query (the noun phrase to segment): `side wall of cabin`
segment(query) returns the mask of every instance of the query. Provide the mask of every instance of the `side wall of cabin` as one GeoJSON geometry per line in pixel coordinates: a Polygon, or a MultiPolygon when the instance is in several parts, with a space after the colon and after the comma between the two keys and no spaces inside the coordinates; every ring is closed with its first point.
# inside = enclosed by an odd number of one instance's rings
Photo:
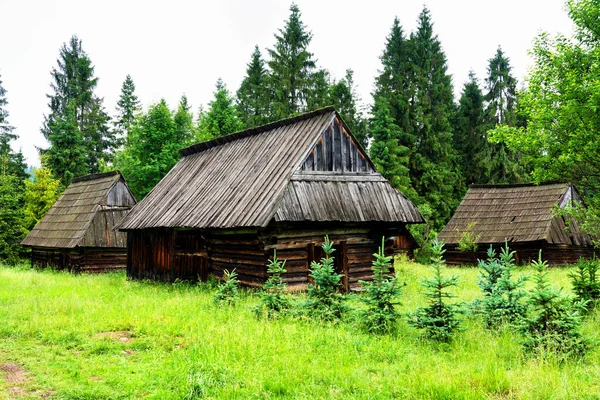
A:
{"type": "Polygon", "coordinates": [[[412,255],[414,241],[404,227],[398,228],[346,225],[314,226],[293,224],[272,226],[261,231],[236,231],[232,230],[212,231],[160,229],[141,230],[128,232],[128,252],[127,275],[133,279],[150,279],[171,282],[177,280],[207,280],[209,273],[221,279],[225,270],[236,270],[240,283],[246,286],[262,286],[268,277],[266,265],[276,249],[278,258],[286,261],[283,279],[291,290],[305,290],[309,282],[309,267],[312,261],[319,261],[324,254],[320,247],[326,234],[335,244],[334,259],[336,270],[344,275],[343,287],[346,291],[359,288],[359,280],[371,280],[373,255],[381,244],[382,235],[386,237],[385,252],[390,255],[402,252],[412,255]]]}
{"type": "MultiPolygon", "coordinates": [[[[525,264],[538,259],[539,251],[542,250],[542,259],[547,261],[549,265],[557,266],[576,263],[580,257],[591,258],[595,255],[600,255],[600,251],[592,246],[558,245],[554,245],[543,242],[533,242],[531,243],[521,243],[513,244],[509,243],[509,247],[511,251],[515,251],[515,257],[517,264],[525,264]]],[[[444,257],[447,265],[477,265],[477,259],[487,259],[487,254],[490,244],[479,244],[477,252],[463,252],[457,249],[457,245],[446,245],[444,257]]],[[[498,255],[505,244],[497,244],[491,244],[498,255]]]]}
{"type": "Polygon", "coordinates": [[[75,272],[97,273],[121,270],[126,268],[127,260],[127,250],[124,248],[100,248],[80,247],[71,249],[34,247],[31,250],[31,265],[43,268],[55,268],[61,270],[67,270],[75,272]]]}

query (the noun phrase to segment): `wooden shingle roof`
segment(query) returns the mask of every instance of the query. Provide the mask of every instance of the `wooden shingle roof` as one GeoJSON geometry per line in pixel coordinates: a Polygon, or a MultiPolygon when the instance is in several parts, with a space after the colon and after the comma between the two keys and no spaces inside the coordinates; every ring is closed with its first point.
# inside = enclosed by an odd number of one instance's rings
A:
{"type": "MultiPolygon", "coordinates": [[[[124,183],[122,176],[118,171],[104,173],[75,178],[73,181],[49,211],[23,240],[22,245],[27,246],[68,248],[73,248],[79,245],[86,235],[86,231],[99,211],[114,199],[109,198],[109,192],[119,182],[123,182],[123,188],[126,192],[125,204],[132,206],[135,200],[124,183]]],[[[124,202],[122,198],[116,202],[124,202]]],[[[118,197],[123,197],[121,193],[118,197]]]]}
{"type": "MultiPolygon", "coordinates": [[[[350,185],[343,193],[354,193],[362,197],[362,204],[346,205],[344,209],[337,207],[334,215],[324,215],[308,210],[306,215],[292,215],[281,210],[287,205],[291,207],[295,206],[287,194],[293,173],[299,170],[324,130],[334,121],[342,121],[338,114],[331,106],[323,109],[195,145],[181,151],[182,159],[129,214],[119,227],[123,230],[169,227],[186,228],[209,228],[266,227],[273,219],[282,220],[330,220],[357,221],[370,220],[413,223],[422,222],[422,218],[412,203],[396,190],[376,172],[372,172],[372,164],[361,147],[358,151],[366,162],[364,175],[378,175],[380,182],[369,186],[368,190],[362,185],[350,185]],[[384,201],[379,198],[380,191],[388,194],[384,201]],[[398,206],[399,210],[381,208],[398,206]]],[[[329,193],[334,197],[342,193],[339,188],[345,183],[339,182],[336,191],[329,193]]],[[[338,199],[339,204],[356,200],[352,198],[338,199]]],[[[313,198],[314,202],[328,199],[313,198]]]]}
{"type": "Polygon", "coordinates": [[[506,240],[512,243],[542,241],[555,244],[582,244],[587,245],[591,243],[589,236],[582,233],[574,222],[570,226],[571,233],[565,231],[566,224],[562,218],[555,215],[555,207],[563,207],[569,200],[580,200],[576,189],[568,183],[552,183],[537,185],[472,185],[449,222],[439,234],[438,239],[447,244],[457,244],[462,234],[469,229],[477,239],[477,243],[502,243],[506,240]]]}

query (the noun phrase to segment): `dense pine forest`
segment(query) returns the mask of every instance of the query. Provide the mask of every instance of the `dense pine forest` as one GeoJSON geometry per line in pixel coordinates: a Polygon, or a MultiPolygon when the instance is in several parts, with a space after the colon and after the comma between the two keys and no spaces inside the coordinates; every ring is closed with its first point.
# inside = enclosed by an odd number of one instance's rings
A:
{"type": "Polygon", "coordinates": [[[568,13],[575,25],[574,37],[540,35],[534,40],[532,52],[534,66],[522,84],[513,76],[509,56],[500,47],[489,56],[486,76],[453,77],[456,81],[468,78],[457,99],[443,46],[435,32],[434,17],[426,7],[420,12],[415,30],[407,33],[398,18],[393,19],[387,37],[382,38],[381,68],[373,79],[372,99],[359,99],[353,78],[351,55],[345,76],[335,77],[317,64],[317,56],[311,52],[312,30],[303,23],[300,8],[292,4],[288,18],[274,35],[274,43],[258,43],[249,58],[242,84],[234,91],[216,76],[214,96],[207,106],[194,110],[184,94],[177,105],[170,105],[163,99],[143,110],[133,78],[125,71],[119,102],[109,106],[95,93],[99,78],[81,37],[71,36],[59,50],[56,65],[50,70],[48,107],[41,130],[48,143],[39,147],[41,168],[29,169],[22,154],[10,146],[16,138],[6,107],[10,98],[0,82],[0,151],[2,155],[2,173],[0,177],[0,260],[13,264],[25,255],[19,241],[38,222],[75,177],[119,168],[138,200],[142,199],[177,162],[182,147],[333,104],[383,175],[417,205],[428,222],[411,233],[425,247],[450,218],[470,184],[522,183],[555,180],[574,182],[585,197],[589,210],[566,209],[582,220],[584,229],[595,235],[600,227],[600,145],[595,136],[600,127],[598,86],[600,50],[600,4],[595,0],[568,1],[568,13]]]}

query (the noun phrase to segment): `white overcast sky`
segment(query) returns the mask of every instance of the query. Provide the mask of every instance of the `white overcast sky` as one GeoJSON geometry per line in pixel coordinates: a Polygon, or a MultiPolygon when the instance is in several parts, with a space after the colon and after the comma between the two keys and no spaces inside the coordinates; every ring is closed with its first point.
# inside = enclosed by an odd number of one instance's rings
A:
{"type": "MultiPolygon", "coordinates": [[[[112,116],[125,75],[130,74],[136,85],[137,94],[145,107],[163,97],[173,109],[184,92],[195,110],[211,101],[216,80],[221,77],[233,93],[239,86],[254,46],[258,44],[263,52],[273,46],[275,33],[288,17],[291,1],[259,0],[201,1],[119,1],[0,0],[0,77],[7,92],[9,120],[20,137],[16,146],[21,148],[29,164],[40,165],[35,146],[46,146],[40,131],[44,115],[48,112],[46,93],[50,93],[50,69],[55,66],[61,45],[75,33],[83,42],[83,47],[92,60],[99,82],[96,93],[103,98],[106,109],[112,116]]],[[[447,56],[449,71],[458,94],[471,68],[481,80],[485,75],[488,60],[500,44],[510,60],[515,74],[521,84],[531,62],[528,52],[536,35],[541,31],[570,34],[572,28],[562,0],[431,0],[424,2],[431,11],[435,32],[439,37],[447,56]]],[[[328,69],[334,78],[342,78],[347,68],[353,68],[359,93],[365,103],[370,103],[374,77],[380,67],[379,58],[394,17],[398,16],[406,32],[414,30],[417,18],[424,5],[422,1],[297,0],[304,22],[314,35],[310,48],[321,67],[328,69]]]]}

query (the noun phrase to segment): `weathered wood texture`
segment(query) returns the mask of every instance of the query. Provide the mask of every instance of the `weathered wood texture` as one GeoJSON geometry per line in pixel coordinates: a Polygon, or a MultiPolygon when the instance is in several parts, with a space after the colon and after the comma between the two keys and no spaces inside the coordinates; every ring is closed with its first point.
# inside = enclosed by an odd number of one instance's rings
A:
{"type": "Polygon", "coordinates": [[[236,270],[240,282],[245,286],[262,286],[268,277],[266,264],[276,249],[278,258],[286,261],[284,279],[290,290],[306,290],[309,280],[309,267],[312,261],[319,261],[324,255],[320,247],[326,234],[334,241],[336,250],[334,262],[336,270],[344,275],[343,290],[354,290],[360,287],[359,280],[371,280],[373,255],[381,243],[382,236],[386,236],[386,255],[402,252],[412,255],[414,242],[406,230],[382,226],[370,228],[353,225],[343,226],[314,227],[287,225],[274,225],[267,229],[249,233],[219,231],[203,232],[195,230],[183,231],[169,229],[129,231],[128,276],[135,279],[153,279],[165,281],[184,280],[205,280],[209,273],[222,279],[224,270],[236,270]]]}
{"type": "Polygon", "coordinates": [[[135,199],[129,190],[119,172],[111,172],[76,178],[54,205],[23,241],[22,245],[32,247],[32,263],[41,267],[48,266],[76,271],[98,272],[126,268],[126,234],[117,230],[117,226],[135,203],[135,199]]]}
{"type": "Polygon", "coordinates": [[[223,229],[244,227],[265,228],[275,217],[278,221],[291,220],[380,221],[410,223],[423,223],[421,215],[408,199],[396,190],[381,176],[333,109],[327,108],[258,128],[195,145],[182,151],[183,158],[129,214],[121,225],[122,230],[161,228],[223,229]],[[316,215],[311,209],[304,211],[307,206],[318,207],[318,202],[329,202],[329,213],[316,215]],[[288,216],[295,208],[300,212],[288,216]]]}
{"type": "Polygon", "coordinates": [[[502,243],[506,240],[513,243],[543,240],[549,243],[557,244],[590,245],[592,240],[585,234],[580,231],[576,223],[572,222],[570,234],[565,231],[565,221],[561,218],[555,216],[554,208],[560,206],[564,207],[566,198],[579,198],[574,187],[567,183],[554,183],[539,185],[475,185],[471,186],[451,219],[439,235],[439,239],[448,244],[457,244],[462,234],[467,231],[470,224],[474,224],[470,230],[472,234],[478,237],[478,243],[502,243]]]}
{"type": "Polygon", "coordinates": [[[126,265],[127,252],[125,248],[80,248],[68,249],[46,248],[33,247],[31,251],[31,260],[32,264],[42,268],[48,267],[75,272],[96,273],[115,271],[124,269],[126,265]]]}
{"type": "Polygon", "coordinates": [[[490,244],[499,249],[507,240],[510,247],[515,249],[519,258],[524,262],[538,258],[539,249],[543,249],[543,257],[552,265],[573,263],[580,257],[591,257],[594,253],[591,237],[581,231],[577,223],[556,215],[555,208],[564,206],[572,201],[582,204],[576,189],[568,183],[553,183],[540,185],[472,185],[452,218],[437,238],[446,244],[447,251],[445,256],[449,264],[475,264],[477,258],[486,258],[486,251],[490,244]],[[457,250],[456,247],[463,233],[469,231],[479,245],[477,254],[466,254],[457,250]]]}
{"type": "MultiPolygon", "coordinates": [[[[542,259],[547,261],[549,265],[557,266],[577,263],[578,258],[590,258],[600,255],[600,251],[590,246],[557,245],[549,244],[543,241],[523,243],[509,243],[509,247],[511,251],[515,251],[515,259],[518,264],[526,264],[538,259],[539,251],[542,250],[542,259]]],[[[446,251],[444,257],[448,265],[477,265],[477,259],[487,259],[487,251],[491,244],[480,244],[477,252],[463,252],[457,249],[456,245],[449,245],[445,246],[446,251]]],[[[498,255],[503,245],[496,243],[492,245],[498,255]]]]}

